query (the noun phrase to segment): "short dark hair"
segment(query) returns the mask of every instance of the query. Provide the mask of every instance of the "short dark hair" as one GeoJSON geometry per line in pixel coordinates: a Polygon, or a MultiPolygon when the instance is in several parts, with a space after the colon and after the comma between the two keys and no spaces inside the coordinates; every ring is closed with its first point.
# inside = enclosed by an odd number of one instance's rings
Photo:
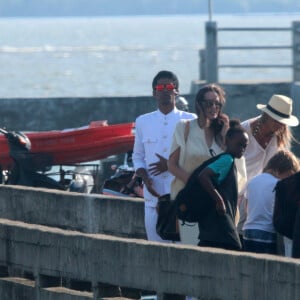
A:
{"type": "Polygon", "coordinates": [[[231,139],[235,134],[240,133],[247,133],[246,131],[241,125],[240,121],[237,119],[231,119],[229,123],[229,128],[226,134],[226,138],[227,138],[231,139]]]}
{"type": "Polygon", "coordinates": [[[172,80],[174,83],[177,90],[178,90],[179,86],[179,82],[177,77],[174,73],[170,71],[163,70],[159,72],[158,72],[156,76],[153,78],[152,85],[152,89],[154,90],[156,85],[157,85],[159,79],[163,78],[167,78],[172,80]]]}

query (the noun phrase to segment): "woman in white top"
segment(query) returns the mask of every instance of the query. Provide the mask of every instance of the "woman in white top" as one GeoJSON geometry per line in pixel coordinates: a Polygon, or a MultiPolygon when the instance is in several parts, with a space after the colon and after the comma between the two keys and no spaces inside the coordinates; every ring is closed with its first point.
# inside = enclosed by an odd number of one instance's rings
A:
{"type": "MultiPolygon", "coordinates": [[[[245,121],[242,124],[249,136],[249,144],[244,155],[246,162],[247,178],[248,182],[255,176],[261,173],[272,156],[276,154],[280,150],[284,149],[289,150],[293,136],[290,131],[289,126],[297,126],[299,123],[298,119],[292,115],[292,107],[293,101],[288,97],[281,95],[273,95],[267,105],[258,104],[257,108],[262,111],[262,115],[245,121]]],[[[241,218],[238,226],[239,232],[242,236],[242,228],[246,219],[245,202],[245,198],[241,193],[239,206],[241,218]]]]}
{"type": "MultiPolygon", "coordinates": [[[[222,109],[225,103],[225,94],[223,89],[219,86],[215,84],[209,84],[201,88],[196,95],[195,104],[195,108],[198,118],[191,121],[181,120],[177,125],[173,136],[173,140],[170,153],[171,153],[168,162],[168,169],[175,177],[172,182],[171,187],[171,198],[174,199],[179,191],[183,188],[192,172],[201,164],[212,156],[221,153],[226,133],[229,127],[229,120],[228,116],[222,113],[222,109]]],[[[182,243],[197,245],[199,232],[197,224],[193,224],[193,226],[180,226],[180,235],[182,243]]]]}

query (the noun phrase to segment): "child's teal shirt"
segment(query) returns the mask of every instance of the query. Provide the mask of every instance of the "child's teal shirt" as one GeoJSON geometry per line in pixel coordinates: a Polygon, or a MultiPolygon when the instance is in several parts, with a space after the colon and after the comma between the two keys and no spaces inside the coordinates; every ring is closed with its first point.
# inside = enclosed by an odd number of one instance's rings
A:
{"type": "Polygon", "coordinates": [[[216,174],[215,181],[216,179],[217,184],[219,184],[225,179],[229,172],[234,161],[234,158],[229,154],[223,154],[225,155],[221,155],[220,158],[219,158],[207,166],[209,168],[216,174]]]}

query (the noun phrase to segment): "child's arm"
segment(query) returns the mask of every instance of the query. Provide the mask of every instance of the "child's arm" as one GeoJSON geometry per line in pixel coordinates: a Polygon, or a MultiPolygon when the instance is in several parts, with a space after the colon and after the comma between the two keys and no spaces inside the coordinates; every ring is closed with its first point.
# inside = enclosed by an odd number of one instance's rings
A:
{"type": "Polygon", "coordinates": [[[212,169],[208,168],[205,168],[198,176],[198,181],[199,183],[205,190],[214,201],[215,201],[216,205],[216,209],[219,214],[224,214],[226,213],[226,209],[223,198],[222,197],[213,184],[212,178],[216,176],[212,169]]]}

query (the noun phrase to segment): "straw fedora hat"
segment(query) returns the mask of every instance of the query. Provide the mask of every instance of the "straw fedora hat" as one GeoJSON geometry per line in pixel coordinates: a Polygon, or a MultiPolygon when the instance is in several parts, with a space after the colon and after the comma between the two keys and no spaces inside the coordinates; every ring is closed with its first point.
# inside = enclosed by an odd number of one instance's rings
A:
{"type": "Polygon", "coordinates": [[[259,104],[257,104],[257,108],[268,114],[271,117],[281,123],[290,126],[296,126],[300,123],[297,117],[292,115],[292,108],[293,100],[290,98],[286,96],[282,95],[273,95],[269,101],[267,105],[259,104]]]}

